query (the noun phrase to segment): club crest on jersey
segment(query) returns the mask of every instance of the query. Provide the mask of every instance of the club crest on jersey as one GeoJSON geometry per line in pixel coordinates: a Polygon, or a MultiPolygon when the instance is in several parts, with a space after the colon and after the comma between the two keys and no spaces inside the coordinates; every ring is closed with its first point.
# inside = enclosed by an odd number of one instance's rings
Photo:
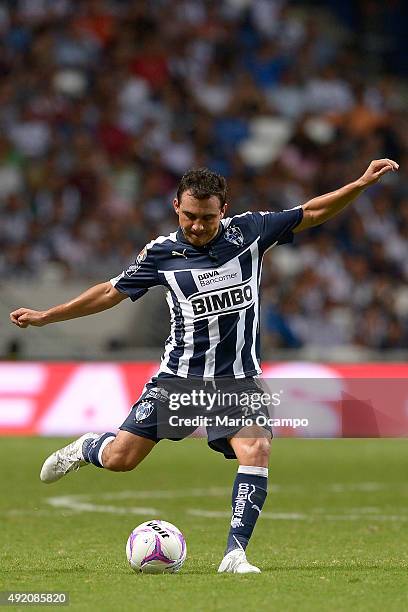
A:
{"type": "Polygon", "coordinates": [[[140,422],[140,421],[144,420],[150,416],[154,409],[154,405],[151,401],[143,400],[138,406],[136,410],[135,411],[134,418],[136,422],[140,422]]]}
{"type": "Polygon", "coordinates": [[[230,226],[225,230],[224,235],[224,239],[239,247],[243,246],[244,238],[242,232],[240,228],[236,226],[230,226]]]}

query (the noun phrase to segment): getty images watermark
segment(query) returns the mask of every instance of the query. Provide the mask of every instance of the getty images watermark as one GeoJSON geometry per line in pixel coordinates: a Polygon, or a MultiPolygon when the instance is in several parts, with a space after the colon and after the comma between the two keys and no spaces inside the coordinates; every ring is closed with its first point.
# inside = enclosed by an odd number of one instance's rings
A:
{"type": "Polygon", "coordinates": [[[309,419],[305,418],[281,417],[277,418],[270,415],[270,411],[281,406],[283,391],[273,393],[248,391],[227,391],[219,389],[209,390],[200,388],[182,392],[172,392],[168,394],[168,409],[174,412],[189,408],[189,416],[177,414],[170,415],[168,423],[172,427],[243,427],[257,425],[261,427],[286,427],[296,429],[300,427],[305,428],[309,426],[309,419]]]}

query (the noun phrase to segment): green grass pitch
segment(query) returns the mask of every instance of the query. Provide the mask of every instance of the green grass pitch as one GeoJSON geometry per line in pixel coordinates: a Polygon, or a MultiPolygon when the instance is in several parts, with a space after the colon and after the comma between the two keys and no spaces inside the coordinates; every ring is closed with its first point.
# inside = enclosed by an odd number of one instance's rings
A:
{"type": "Polygon", "coordinates": [[[43,460],[50,452],[65,444],[65,439],[1,438],[0,450],[2,494],[0,500],[1,549],[0,562],[0,590],[68,591],[70,596],[69,610],[201,610],[205,611],[306,610],[408,610],[408,493],[407,470],[408,448],[405,440],[317,440],[279,439],[274,441],[270,469],[269,496],[247,552],[249,560],[261,567],[262,575],[217,575],[216,570],[222,556],[229,521],[230,489],[236,469],[235,463],[208,449],[205,441],[162,442],[137,470],[118,475],[89,466],[53,485],[43,485],[37,476],[43,460]],[[124,549],[129,532],[138,524],[150,518],[160,518],[175,523],[185,534],[188,550],[187,560],[179,575],[144,575],[132,573],[127,564],[124,549]]]}

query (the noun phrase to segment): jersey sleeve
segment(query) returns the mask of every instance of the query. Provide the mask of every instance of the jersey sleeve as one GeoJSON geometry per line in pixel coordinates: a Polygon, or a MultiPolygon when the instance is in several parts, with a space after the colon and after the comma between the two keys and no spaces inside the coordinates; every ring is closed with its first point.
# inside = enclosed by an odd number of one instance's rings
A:
{"type": "Polygon", "coordinates": [[[158,274],[154,254],[147,245],[139,254],[134,262],[129,267],[116,277],[110,279],[111,284],[119,291],[127,295],[133,302],[141,297],[147,292],[149,288],[161,284],[158,274]]]}
{"type": "Polygon", "coordinates": [[[260,241],[264,251],[275,244],[286,244],[293,241],[293,229],[303,220],[303,209],[301,205],[297,207],[279,212],[252,212],[254,220],[257,225],[258,232],[260,237],[260,241]]]}

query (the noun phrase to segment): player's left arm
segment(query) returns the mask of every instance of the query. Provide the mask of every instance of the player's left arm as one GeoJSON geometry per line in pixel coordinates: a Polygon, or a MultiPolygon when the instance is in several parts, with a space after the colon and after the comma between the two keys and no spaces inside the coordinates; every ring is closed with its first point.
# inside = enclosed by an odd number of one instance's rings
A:
{"type": "Polygon", "coordinates": [[[293,231],[295,233],[323,223],[337,214],[352,202],[369,186],[379,181],[382,176],[389,172],[398,170],[399,166],[395,161],[388,159],[381,159],[372,161],[363,175],[358,179],[334,191],[314,198],[302,205],[303,213],[303,218],[301,222],[293,231]]]}

